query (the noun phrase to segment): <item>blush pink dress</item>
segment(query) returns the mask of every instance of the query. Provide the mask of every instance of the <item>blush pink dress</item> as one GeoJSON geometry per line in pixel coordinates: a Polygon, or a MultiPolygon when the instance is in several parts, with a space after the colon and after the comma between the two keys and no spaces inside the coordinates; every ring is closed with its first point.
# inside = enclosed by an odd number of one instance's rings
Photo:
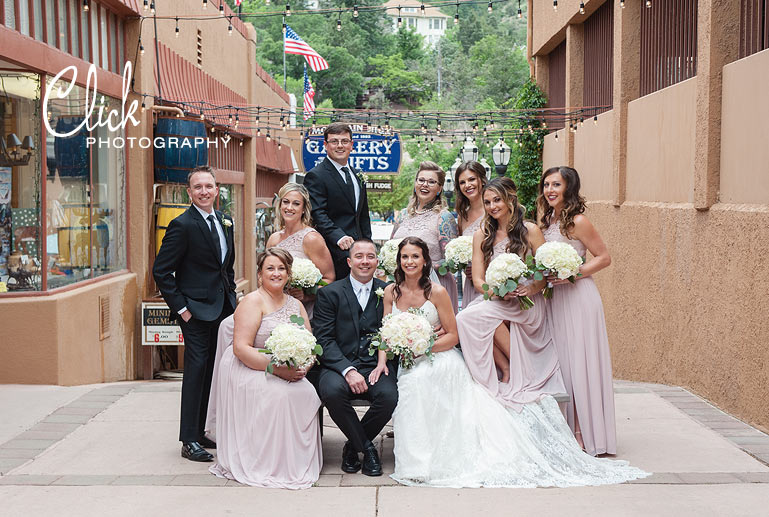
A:
{"type": "MultiPolygon", "coordinates": [[[[518,300],[507,301],[496,298],[489,300],[479,300],[462,310],[457,317],[458,332],[464,358],[473,378],[484,387],[503,405],[518,412],[527,404],[539,401],[542,397],[566,392],[559,365],[557,354],[546,319],[546,305],[541,293],[530,297],[535,305],[527,310],[521,310],[518,300]],[[499,381],[493,357],[493,336],[497,327],[504,321],[510,322],[510,381],[505,383],[499,381]]],[[[495,244],[492,258],[505,251],[508,240],[495,244]]]]}
{"type": "MultiPolygon", "coordinates": [[[[392,238],[418,237],[427,244],[433,266],[437,265],[444,257],[444,248],[449,241],[457,236],[457,229],[456,222],[452,214],[446,210],[438,212],[432,210],[411,216],[404,210],[402,214],[402,219],[393,233],[392,238]]],[[[445,275],[437,275],[437,280],[447,291],[452,302],[454,313],[458,312],[458,293],[455,276],[450,272],[445,275]]]]}
{"type": "MultiPolygon", "coordinates": [[[[290,253],[294,259],[310,259],[304,252],[303,247],[303,240],[309,233],[317,231],[310,227],[307,227],[294,233],[278,243],[276,247],[284,249],[290,253]]],[[[315,301],[314,296],[310,299],[306,299],[302,301],[309,318],[311,319],[313,314],[313,309],[315,301]]],[[[285,234],[285,230],[281,230],[281,234],[285,234]]]]}
{"type": "MultiPolygon", "coordinates": [[[[607,453],[616,454],[616,434],[611,359],[602,303],[600,295],[592,277],[580,277],[575,284],[554,285],[552,298],[547,305],[548,316],[566,387],[571,399],[567,406],[567,421],[573,432],[575,428],[575,414],[578,419],[586,452],[592,455],[607,453]]],[[[545,240],[565,242],[573,246],[581,256],[585,257],[586,247],[581,241],[568,238],[561,234],[559,223],[555,222],[544,231],[545,240]]]]}
{"type": "MultiPolygon", "coordinates": [[[[462,307],[463,309],[467,308],[472,301],[482,296],[475,288],[473,284],[472,279],[470,276],[465,275],[465,278],[463,286],[462,307]]],[[[480,225],[483,219],[483,214],[465,228],[463,230],[462,235],[472,237],[477,230],[480,229],[480,225]]]]}
{"type": "MultiPolygon", "coordinates": [[[[306,379],[296,382],[289,382],[271,374],[249,368],[234,355],[228,325],[220,332],[222,352],[217,354],[207,428],[214,424],[217,445],[216,463],[208,470],[219,477],[230,479],[252,486],[295,489],[308,488],[318,480],[322,463],[321,437],[317,417],[320,401],[313,386],[306,379]]],[[[254,348],[262,348],[271,331],[279,324],[288,322],[291,315],[300,313],[300,301],[288,296],[286,303],[276,311],[264,316],[255,338],[254,348]]]]}

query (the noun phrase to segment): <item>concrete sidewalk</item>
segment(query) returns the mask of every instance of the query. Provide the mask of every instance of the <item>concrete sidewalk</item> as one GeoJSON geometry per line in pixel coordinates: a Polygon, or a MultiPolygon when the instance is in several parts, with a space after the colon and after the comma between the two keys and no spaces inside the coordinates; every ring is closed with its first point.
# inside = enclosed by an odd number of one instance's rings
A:
{"type": "MultiPolygon", "coordinates": [[[[208,475],[207,465],[181,459],[177,438],[180,390],[180,382],[149,381],[73,387],[0,385],[0,512],[4,515],[216,515],[228,512],[238,515],[311,514],[318,516],[465,515],[483,512],[505,515],[768,515],[769,503],[769,437],[722,412],[682,388],[615,381],[619,449],[617,457],[653,473],[651,477],[622,485],[561,489],[434,489],[401,487],[388,477],[371,478],[358,474],[342,474],[339,468],[344,438],[328,416],[324,419],[324,468],[316,487],[301,492],[246,487],[208,475]]],[[[382,438],[378,441],[386,473],[393,471],[392,439],[382,438]]]]}

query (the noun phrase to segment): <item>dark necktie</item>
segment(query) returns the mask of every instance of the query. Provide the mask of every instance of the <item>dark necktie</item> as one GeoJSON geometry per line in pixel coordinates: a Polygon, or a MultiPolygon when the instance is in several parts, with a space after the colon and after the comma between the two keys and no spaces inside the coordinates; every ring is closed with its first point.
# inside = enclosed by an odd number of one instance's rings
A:
{"type": "Polygon", "coordinates": [[[215,225],[214,220],[214,215],[210,214],[207,219],[210,223],[210,228],[211,234],[215,247],[217,255],[217,259],[221,262],[221,245],[218,232],[215,225]]]}
{"type": "Polygon", "coordinates": [[[355,206],[357,205],[355,202],[355,192],[353,184],[353,178],[350,170],[347,166],[343,166],[341,169],[345,174],[346,184],[348,192],[355,206]]]}

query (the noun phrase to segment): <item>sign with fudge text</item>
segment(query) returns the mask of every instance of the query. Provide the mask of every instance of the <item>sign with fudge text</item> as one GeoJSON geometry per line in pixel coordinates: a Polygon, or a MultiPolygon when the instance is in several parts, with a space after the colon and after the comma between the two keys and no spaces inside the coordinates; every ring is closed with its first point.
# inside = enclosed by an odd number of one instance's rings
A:
{"type": "Polygon", "coordinates": [[[142,345],[146,346],[159,345],[184,345],[184,340],[181,329],[176,320],[171,320],[171,311],[165,302],[142,302],[142,345]]]}
{"type": "MultiPolygon", "coordinates": [[[[398,174],[402,155],[401,141],[398,134],[386,132],[376,127],[363,124],[350,124],[353,134],[353,147],[348,163],[355,169],[365,174],[398,174]]],[[[323,136],[324,126],[320,126],[307,131],[307,136],[303,139],[302,156],[305,171],[309,171],[322,162],[326,155],[323,136]]]]}

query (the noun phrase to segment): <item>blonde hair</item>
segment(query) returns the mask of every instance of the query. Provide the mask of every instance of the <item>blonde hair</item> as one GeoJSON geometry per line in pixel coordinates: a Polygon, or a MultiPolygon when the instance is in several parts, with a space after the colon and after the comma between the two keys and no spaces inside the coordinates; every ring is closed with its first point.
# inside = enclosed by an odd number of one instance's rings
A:
{"type": "Polygon", "coordinates": [[[301,221],[304,225],[311,226],[312,224],[310,199],[308,191],[303,185],[296,183],[285,183],[278,192],[278,204],[274,218],[276,227],[279,229],[285,228],[285,224],[280,207],[283,198],[290,192],[299,192],[303,200],[303,208],[301,217],[301,221]]]}
{"type": "MultiPolygon", "coordinates": [[[[436,212],[440,212],[448,209],[448,205],[443,193],[443,186],[445,179],[446,173],[437,163],[430,161],[424,161],[420,163],[416,177],[420,172],[425,171],[434,172],[438,178],[438,184],[441,189],[435,199],[427,204],[425,208],[436,212]]],[[[416,188],[415,188],[409,201],[407,207],[407,214],[411,216],[415,215],[418,204],[418,200],[416,194],[416,188]]]]}

